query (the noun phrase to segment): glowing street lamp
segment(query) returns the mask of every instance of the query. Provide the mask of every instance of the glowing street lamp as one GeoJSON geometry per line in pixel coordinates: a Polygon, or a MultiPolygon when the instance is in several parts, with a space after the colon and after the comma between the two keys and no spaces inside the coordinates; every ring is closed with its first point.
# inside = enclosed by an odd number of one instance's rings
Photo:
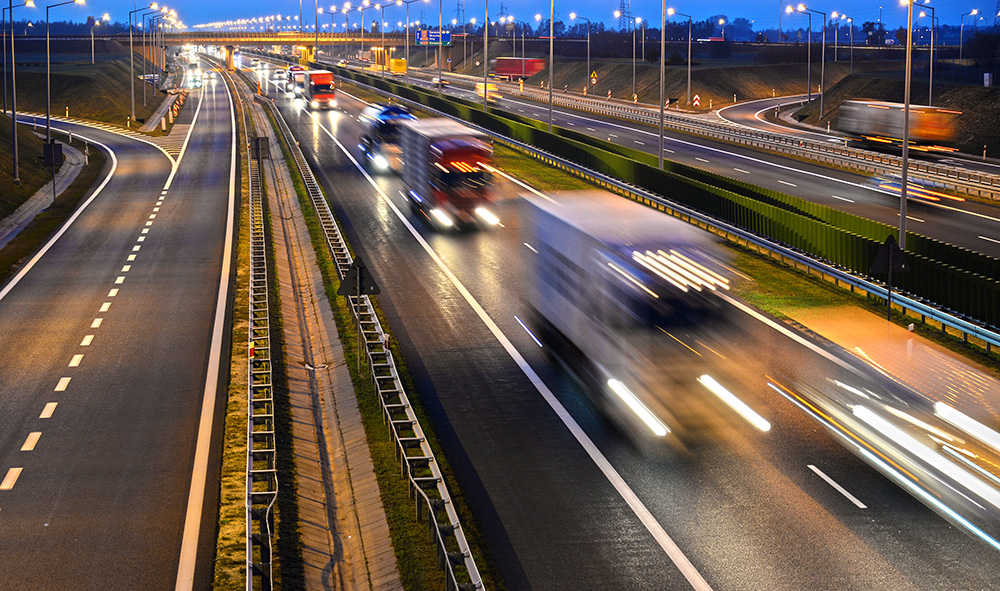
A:
{"type": "Polygon", "coordinates": [[[974,9],[969,12],[962,14],[960,17],[960,61],[961,63],[964,44],[963,40],[964,30],[964,17],[970,15],[975,16],[979,13],[978,9],[974,9]]]}
{"type": "MultiPolygon", "coordinates": [[[[586,71],[587,79],[586,85],[589,86],[590,82],[589,76],[591,71],[590,60],[590,28],[591,20],[581,16],[574,12],[570,12],[570,19],[574,20],[578,18],[581,20],[586,21],[587,25],[587,67],[586,71]]],[[[522,43],[522,59],[523,57],[523,41],[522,43]]]]}

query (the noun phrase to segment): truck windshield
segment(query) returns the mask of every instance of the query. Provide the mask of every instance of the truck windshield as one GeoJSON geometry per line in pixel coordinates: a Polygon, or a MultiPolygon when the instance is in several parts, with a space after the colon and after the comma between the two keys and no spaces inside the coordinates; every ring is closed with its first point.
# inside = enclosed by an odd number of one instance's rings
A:
{"type": "Polygon", "coordinates": [[[446,171],[436,168],[433,180],[434,185],[442,189],[478,189],[484,187],[487,182],[484,172],[478,168],[472,169],[470,165],[470,172],[446,171]]]}
{"type": "Polygon", "coordinates": [[[314,83],[311,85],[313,94],[329,93],[333,92],[333,83],[314,83]]]}

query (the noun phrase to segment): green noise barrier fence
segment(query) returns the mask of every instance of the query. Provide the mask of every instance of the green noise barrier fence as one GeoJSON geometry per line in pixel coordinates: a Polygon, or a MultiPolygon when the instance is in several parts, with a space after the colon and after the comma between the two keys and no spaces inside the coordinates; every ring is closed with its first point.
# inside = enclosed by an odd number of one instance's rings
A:
{"type": "MultiPolygon", "coordinates": [[[[886,237],[897,233],[894,227],[680,163],[665,161],[663,170],[658,169],[656,156],[559,127],[549,134],[545,123],[491,108],[484,112],[479,104],[453,97],[440,97],[434,92],[343,68],[336,68],[338,75],[389,92],[537,148],[703,212],[719,220],[806,253],[863,276],[869,276],[869,268],[886,237]]],[[[892,286],[953,313],[994,327],[1000,324],[1000,260],[920,235],[907,234],[909,274],[894,274],[892,286]]]]}

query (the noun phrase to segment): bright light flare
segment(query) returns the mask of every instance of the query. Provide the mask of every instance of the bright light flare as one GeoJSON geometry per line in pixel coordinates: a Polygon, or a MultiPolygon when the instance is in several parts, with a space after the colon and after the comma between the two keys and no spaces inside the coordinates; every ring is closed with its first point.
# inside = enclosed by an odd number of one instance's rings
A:
{"type": "Polygon", "coordinates": [[[608,385],[623,402],[639,417],[656,436],[662,437],[670,432],[669,428],[663,423],[622,383],[616,379],[608,379],[608,385]]]}
{"type": "Polygon", "coordinates": [[[432,209],[430,212],[433,217],[442,225],[446,227],[451,227],[455,224],[450,217],[445,213],[438,209],[432,209]]]}
{"type": "Polygon", "coordinates": [[[853,414],[903,448],[946,476],[961,484],[996,507],[1000,507],[1000,493],[929,447],[921,443],[913,437],[864,406],[854,405],[853,414]]]}
{"type": "Polygon", "coordinates": [[[487,223],[490,225],[496,225],[500,222],[499,218],[486,209],[482,207],[475,208],[475,213],[487,223]]]}
{"type": "Polygon", "coordinates": [[[753,425],[763,432],[768,432],[771,428],[770,423],[758,414],[745,403],[720,384],[713,378],[706,374],[698,378],[699,382],[753,425]]]}
{"type": "Polygon", "coordinates": [[[963,431],[969,434],[996,451],[1000,451],[1000,434],[972,418],[946,404],[937,401],[934,406],[935,415],[963,431]]]}

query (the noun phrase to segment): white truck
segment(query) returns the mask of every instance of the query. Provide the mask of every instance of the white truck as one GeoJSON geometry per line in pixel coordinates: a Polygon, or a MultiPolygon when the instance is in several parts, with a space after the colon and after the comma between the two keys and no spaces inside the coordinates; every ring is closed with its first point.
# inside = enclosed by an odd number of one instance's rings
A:
{"type": "Polygon", "coordinates": [[[491,204],[490,183],[492,148],[487,136],[450,119],[437,118],[401,121],[398,128],[401,151],[402,176],[413,214],[425,217],[436,229],[446,229],[496,225],[500,220],[487,208],[491,204]]]}
{"type": "Polygon", "coordinates": [[[528,250],[525,266],[526,292],[540,341],[566,365],[594,399],[596,404],[640,443],[665,439],[683,449],[686,436],[716,422],[715,414],[704,403],[706,391],[696,382],[700,376],[713,373],[714,357],[707,349],[717,349],[712,336],[726,306],[715,292],[729,289],[724,269],[712,253],[715,249],[710,235],[679,220],[632,201],[599,190],[542,196],[523,196],[522,238],[528,250]]]}

